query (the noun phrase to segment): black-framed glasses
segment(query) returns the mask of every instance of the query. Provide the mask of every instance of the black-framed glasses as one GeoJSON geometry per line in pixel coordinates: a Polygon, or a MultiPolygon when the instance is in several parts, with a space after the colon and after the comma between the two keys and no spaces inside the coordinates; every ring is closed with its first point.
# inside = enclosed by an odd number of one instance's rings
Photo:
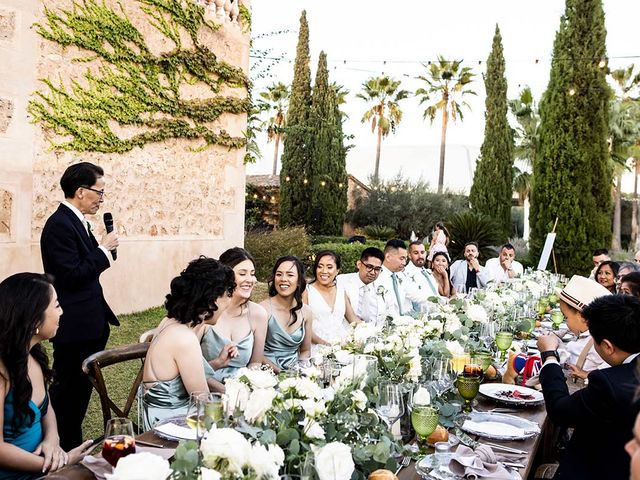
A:
{"type": "Polygon", "coordinates": [[[367,272],[372,272],[379,273],[382,271],[382,267],[380,266],[376,266],[366,263],[362,262],[363,266],[366,268],[367,272]]]}
{"type": "Polygon", "coordinates": [[[96,193],[100,196],[101,200],[105,195],[105,191],[103,190],[98,190],[90,187],[84,186],[80,187],[91,191],[92,191],[96,193]]]}

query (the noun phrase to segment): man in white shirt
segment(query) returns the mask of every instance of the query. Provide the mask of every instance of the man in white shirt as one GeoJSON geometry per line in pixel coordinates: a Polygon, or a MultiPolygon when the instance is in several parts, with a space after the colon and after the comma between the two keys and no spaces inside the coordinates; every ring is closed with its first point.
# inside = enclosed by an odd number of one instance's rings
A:
{"type": "Polygon", "coordinates": [[[498,283],[503,282],[507,282],[511,279],[522,275],[524,270],[522,264],[516,261],[515,258],[516,253],[515,248],[512,244],[507,243],[502,246],[498,257],[490,259],[485,263],[485,268],[488,272],[489,280],[498,283]]]}
{"type": "Polygon", "coordinates": [[[489,280],[489,276],[487,270],[481,266],[477,259],[479,254],[478,244],[475,242],[468,242],[464,248],[464,260],[457,260],[450,266],[451,280],[454,286],[458,292],[464,291],[468,291],[472,288],[485,288],[489,280]]]}
{"type": "Polygon", "coordinates": [[[392,239],[387,242],[384,251],[385,258],[382,267],[382,271],[378,279],[378,284],[384,290],[383,294],[387,305],[387,311],[389,315],[395,316],[413,313],[412,301],[408,295],[409,282],[402,273],[407,263],[407,250],[404,241],[397,239],[392,239]]]}
{"type": "Polygon", "coordinates": [[[424,267],[426,261],[427,255],[425,247],[423,243],[419,241],[414,241],[409,244],[409,262],[405,268],[403,274],[405,278],[409,283],[410,289],[418,298],[418,302],[414,302],[414,309],[419,309],[421,304],[431,297],[439,297],[438,288],[438,284],[431,271],[424,267]]]}
{"type": "Polygon", "coordinates": [[[356,262],[357,272],[346,274],[337,275],[337,283],[344,288],[356,315],[364,321],[377,325],[385,321],[386,315],[386,306],[384,296],[378,292],[378,286],[376,281],[382,269],[382,264],[384,260],[384,255],[382,251],[374,247],[370,247],[363,250],[360,259],[356,262]]]}

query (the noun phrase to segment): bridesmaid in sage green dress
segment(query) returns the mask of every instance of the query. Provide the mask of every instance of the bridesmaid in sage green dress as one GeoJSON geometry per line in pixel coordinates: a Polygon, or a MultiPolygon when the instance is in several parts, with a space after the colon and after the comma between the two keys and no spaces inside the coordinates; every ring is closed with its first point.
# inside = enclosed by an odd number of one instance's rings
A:
{"type": "Polygon", "coordinates": [[[202,354],[212,368],[212,373],[208,378],[209,389],[224,393],[224,380],[235,375],[240,368],[250,366],[259,366],[262,362],[268,317],[267,311],[261,306],[251,301],[250,297],[256,283],[254,258],[245,250],[236,246],[224,252],[220,257],[220,262],[234,270],[236,286],[228,308],[220,316],[214,326],[207,321],[203,325],[201,343],[202,354]]]}
{"type": "Polygon", "coordinates": [[[299,362],[306,363],[310,360],[311,342],[313,334],[313,323],[311,311],[308,306],[302,303],[302,294],[307,286],[304,277],[304,267],[299,259],[293,256],[288,256],[277,259],[269,283],[269,298],[260,304],[269,312],[268,325],[264,349],[263,363],[270,364],[276,373],[281,370],[290,368],[299,362]]]}
{"type": "Polygon", "coordinates": [[[144,392],[140,398],[146,430],[158,422],[170,417],[186,414],[190,393],[208,391],[204,361],[200,350],[199,339],[194,330],[198,325],[207,320],[214,324],[227,307],[236,285],[233,271],[216,260],[202,256],[190,262],[186,269],[171,281],[171,291],[166,297],[165,306],[168,315],[159,325],[144,362],[143,378],[144,392]]]}

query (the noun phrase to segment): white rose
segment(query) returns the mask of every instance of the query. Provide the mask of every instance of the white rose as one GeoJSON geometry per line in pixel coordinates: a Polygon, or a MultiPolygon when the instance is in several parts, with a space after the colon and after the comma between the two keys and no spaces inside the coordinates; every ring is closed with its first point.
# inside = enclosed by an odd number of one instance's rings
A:
{"type": "Polygon", "coordinates": [[[295,387],[298,395],[304,398],[321,398],[321,389],[317,383],[308,378],[304,377],[297,377],[295,380],[295,387]]]}
{"type": "Polygon", "coordinates": [[[286,410],[296,410],[302,406],[302,400],[297,398],[292,398],[288,397],[283,400],[283,408],[286,410]]]}
{"type": "Polygon", "coordinates": [[[325,401],[326,402],[330,402],[334,400],[335,396],[335,389],[330,386],[328,387],[323,389],[322,392],[322,397],[325,401]]]}
{"type": "Polygon", "coordinates": [[[469,318],[475,322],[484,323],[488,322],[488,316],[486,311],[481,305],[475,304],[471,304],[466,308],[466,313],[469,318]]]}
{"type": "Polygon", "coordinates": [[[200,480],[221,480],[221,475],[218,471],[204,467],[201,467],[201,471],[200,480]]]}
{"type": "Polygon", "coordinates": [[[305,436],[309,439],[314,439],[325,440],[325,434],[324,430],[321,425],[311,418],[305,417],[303,421],[298,422],[302,427],[304,436],[305,436]]]}
{"type": "Polygon", "coordinates": [[[421,386],[413,395],[412,401],[413,405],[430,405],[430,396],[429,391],[425,388],[421,386]]]}
{"type": "Polygon", "coordinates": [[[246,440],[242,434],[230,428],[219,428],[206,433],[201,442],[200,449],[202,456],[204,466],[214,468],[219,461],[223,459],[228,461],[228,469],[230,473],[243,476],[243,468],[248,462],[248,458],[251,448],[251,444],[246,440]]]}
{"type": "Polygon", "coordinates": [[[226,405],[225,410],[228,412],[232,412],[238,409],[242,412],[244,412],[250,393],[250,388],[244,383],[235,378],[226,378],[225,383],[226,405]]]}
{"type": "Polygon", "coordinates": [[[418,355],[412,357],[409,362],[409,369],[407,373],[407,377],[413,382],[418,382],[422,373],[421,357],[418,355]]]}
{"type": "Polygon", "coordinates": [[[273,457],[274,461],[278,466],[282,466],[284,464],[285,456],[284,451],[276,444],[269,444],[268,448],[269,454],[273,457]]]}
{"type": "Polygon", "coordinates": [[[361,411],[365,410],[367,406],[368,400],[366,394],[361,390],[358,389],[351,392],[351,398],[356,408],[361,411]]]}
{"type": "Polygon", "coordinates": [[[273,401],[277,394],[276,390],[273,388],[258,388],[251,393],[244,413],[245,419],[250,423],[256,423],[261,421],[266,413],[272,406],[273,401]]]}
{"type": "Polygon", "coordinates": [[[240,369],[237,375],[240,377],[245,376],[254,388],[267,388],[274,387],[278,383],[276,376],[268,371],[259,370],[255,370],[249,369],[245,367],[245,368],[240,369]]]}
{"type": "Polygon", "coordinates": [[[371,353],[375,351],[375,344],[371,343],[369,343],[365,345],[363,349],[363,353],[367,354],[371,353]]]}
{"type": "Polygon", "coordinates": [[[447,349],[452,355],[459,354],[464,354],[464,347],[461,346],[459,342],[454,340],[455,341],[447,341],[446,340],[445,345],[447,349]]]}
{"type": "Polygon", "coordinates": [[[343,350],[339,350],[334,352],[335,357],[338,362],[344,365],[351,363],[353,359],[353,355],[349,352],[343,350]]]}
{"type": "Polygon", "coordinates": [[[156,455],[146,452],[129,455],[120,459],[112,474],[106,474],[106,480],[165,480],[172,472],[168,461],[156,455]]]}
{"type": "Polygon", "coordinates": [[[254,471],[258,479],[279,479],[279,465],[274,460],[274,459],[268,450],[262,445],[256,442],[251,449],[250,462],[250,466],[254,471]]]}
{"type": "Polygon", "coordinates": [[[349,480],[355,468],[351,453],[350,447],[340,442],[333,442],[314,450],[315,458],[316,471],[320,480],[349,480]]]}
{"type": "Polygon", "coordinates": [[[326,413],[326,404],[322,401],[317,401],[313,399],[304,399],[300,403],[306,414],[309,417],[315,418],[326,413]]]}

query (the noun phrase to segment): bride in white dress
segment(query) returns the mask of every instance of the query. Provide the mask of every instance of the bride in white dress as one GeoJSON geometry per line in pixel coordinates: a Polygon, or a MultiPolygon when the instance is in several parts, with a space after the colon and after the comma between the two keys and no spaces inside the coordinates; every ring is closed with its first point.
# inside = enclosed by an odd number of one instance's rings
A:
{"type": "Polygon", "coordinates": [[[312,311],[314,328],[312,354],[318,345],[329,345],[341,341],[347,334],[350,329],[350,324],[361,320],[356,316],[343,287],[336,285],[336,280],[340,267],[340,258],[335,251],[327,250],[317,254],[313,269],[314,279],[307,287],[303,295],[303,302],[309,305],[312,311]]]}

